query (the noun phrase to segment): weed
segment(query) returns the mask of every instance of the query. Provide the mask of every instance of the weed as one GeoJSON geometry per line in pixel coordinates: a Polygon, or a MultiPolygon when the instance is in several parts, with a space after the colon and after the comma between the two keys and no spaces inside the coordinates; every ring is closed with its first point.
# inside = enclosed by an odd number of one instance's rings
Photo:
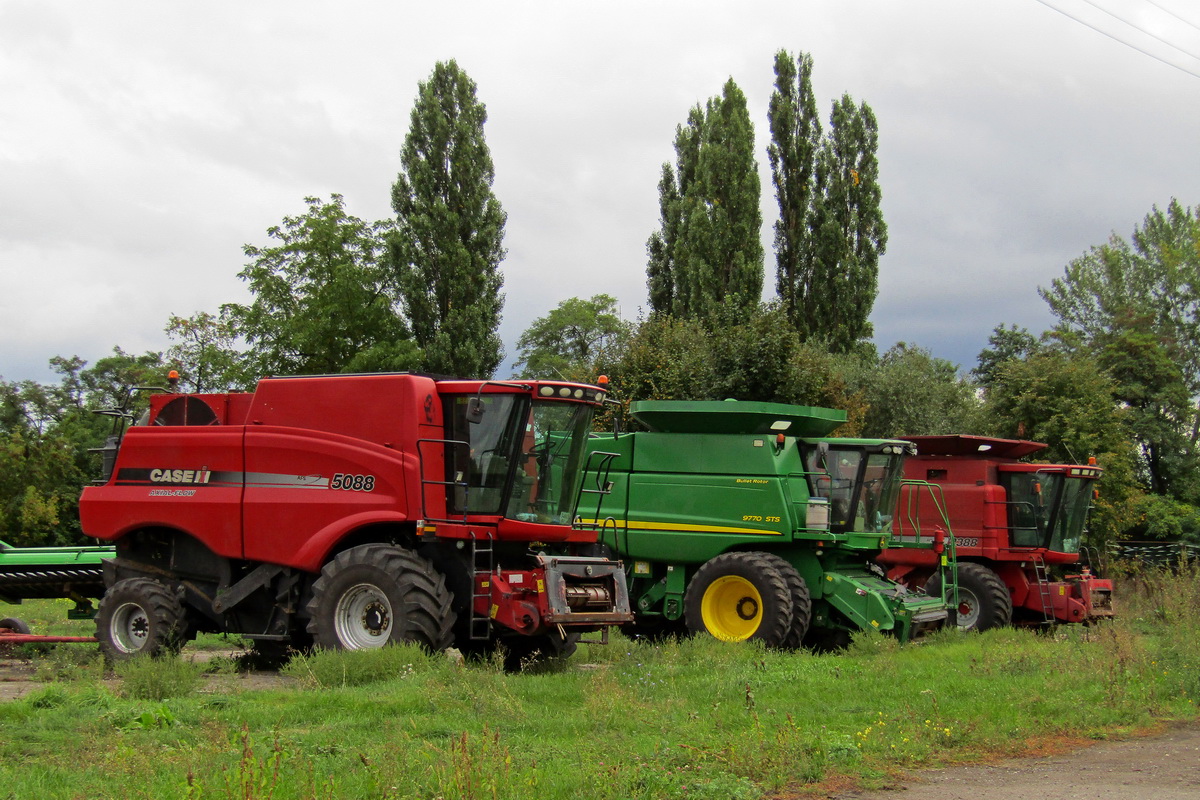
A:
{"type": "Polygon", "coordinates": [[[900,643],[895,637],[886,635],[871,629],[853,632],[850,637],[850,642],[844,652],[848,656],[869,658],[894,654],[900,647],[900,643]]]}
{"type": "Polygon", "coordinates": [[[176,721],[175,717],[166,705],[161,705],[157,709],[144,711],[133,718],[125,727],[129,729],[138,729],[147,730],[167,728],[175,725],[176,721]]]}
{"type": "Polygon", "coordinates": [[[416,644],[397,644],[379,648],[353,651],[333,650],[317,650],[309,654],[296,655],[280,670],[282,674],[295,678],[303,687],[321,689],[360,686],[388,681],[410,679],[417,671],[428,672],[444,667],[450,663],[443,655],[426,653],[416,644]]]}
{"type": "Polygon", "coordinates": [[[23,701],[31,708],[40,710],[57,708],[67,703],[69,699],[69,694],[66,688],[55,682],[27,694],[23,701]]]}
{"type": "Polygon", "coordinates": [[[203,669],[199,664],[176,657],[149,658],[141,657],[114,664],[114,672],[120,680],[120,696],[132,699],[158,701],[174,697],[186,697],[195,691],[203,669]]]}
{"type": "Polygon", "coordinates": [[[50,648],[45,654],[37,658],[34,663],[35,675],[38,680],[46,682],[59,680],[72,681],[98,680],[103,674],[105,666],[103,656],[94,649],[69,646],[50,648]]]}

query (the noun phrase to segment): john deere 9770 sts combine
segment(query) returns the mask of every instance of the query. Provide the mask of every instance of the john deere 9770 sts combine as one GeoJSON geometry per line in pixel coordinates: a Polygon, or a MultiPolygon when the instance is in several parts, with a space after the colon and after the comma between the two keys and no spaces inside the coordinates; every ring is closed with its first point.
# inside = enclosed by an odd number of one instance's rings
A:
{"type": "MultiPolygon", "coordinates": [[[[631,414],[649,431],[595,435],[590,439],[589,485],[600,499],[580,502],[580,510],[601,528],[601,543],[625,562],[638,633],[650,634],[690,630],[732,641],[755,639],[770,646],[829,645],[845,641],[849,631],[868,629],[890,632],[904,641],[941,625],[948,615],[943,595],[931,596],[889,580],[871,561],[883,549],[896,545],[890,533],[902,481],[902,463],[914,446],[906,441],[824,438],[847,419],[843,411],[746,401],[653,401],[632,403],[631,414]]],[[[917,544],[949,560],[941,539],[917,544]]]]}

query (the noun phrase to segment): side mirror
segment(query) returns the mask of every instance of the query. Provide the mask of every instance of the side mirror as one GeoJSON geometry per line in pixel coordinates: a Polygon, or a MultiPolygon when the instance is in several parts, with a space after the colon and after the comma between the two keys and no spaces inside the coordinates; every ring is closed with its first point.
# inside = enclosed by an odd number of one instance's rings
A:
{"type": "Polygon", "coordinates": [[[468,400],[466,412],[465,416],[467,421],[472,424],[477,424],[481,422],[484,415],[484,408],[481,397],[476,396],[468,400]]]}

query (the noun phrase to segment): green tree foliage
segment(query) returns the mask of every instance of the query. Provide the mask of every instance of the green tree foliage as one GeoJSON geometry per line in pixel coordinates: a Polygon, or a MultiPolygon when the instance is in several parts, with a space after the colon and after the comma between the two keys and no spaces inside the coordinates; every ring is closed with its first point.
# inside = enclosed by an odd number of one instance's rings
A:
{"type": "Polygon", "coordinates": [[[687,317],[709,318],[728,304],[752,314],[761,297],[763,253],[761,243],[760,185],[754,153],[753,129],[744,94],[731,78],[719,97],[710,98],[705,107],[696,106],[690,111],[687,124],[676,129],[676,168],[664,163],[660,189],[661,228],[649,238],[647,277],[652,311],[687,317]]]}
{"type": "Polygon", "coordinates": [[[1093,455],[1105,472],[1100,484],[1101,493],[1090,526],[1099,543],[1115,539],[1135,523],[1137,516],[1136,505],[1143,492],[1136,475],[1137,457],[1129,434],[1128,411],[1113,401],[1116,384],[1095,358],[1057,348],[1043,348],[1026,358],[1012,358],[999,364],[985,395],[987,433],[1005,438],[1026,439],[1047,443],[1049,449],[1037,455],[1040,460],[1061,463],[1084,463],[1093,455]]]}
{"type": "Polygon", "coordinates": [[[811,325],[809,317],[818,288],[812,286],[815,254],[812,248],[811,230],[821,197],[817,179],[817,162],[821,147],[822,129],[811,81],[813,66],[812,56],[802,52],[794,58],[782,49],[775,56],[775,90],[771,96],[768,113],[771,136],[768,153],[780,216],[774,227],[777,291],[791,325],[807,337],[811,325]]]}
{"type": "Polygon", "coordinates": [[[51,358],[51,366],[60,377],[58,385],[33,382],[10,383],[0,380],[0,539],[17,546],[47,546],[83,543],[76,506],[81,488],[97,474],[98,461],[87,449],[101,445],[111,430],[113,418],[93,415],[93,410],[126,406],[135,418],[146,407],[130,389],[135,386],[163,386],[167,374],[158,352],[134,356],[114,347],[113,353],[89,368],[81,358],[51,358]]]}
{"type": "Polygon", "coordinates": [[[776,85],[768,111],[773,137],[768,150],[781,217],[775,228],[778,291],[791,321],[806,339],[823,340],[834,352],[848,352],[873,333],[869,318],[877,292],[879,259],[886,249],[887,229],[882,214],[878,171],[878,123],[867,103],[856,104],[848,94],[833,104],[828,134],[822,138],[811,85],[812,59],[803,52],[795,59],[780,50],[775,61],[776,85]]]}
{"type": "Polygon", "coordinates": [[[171,315],[164,330],[168,337],[176,341],[164,354],[165,360],[180,373],[180,390],[198,393],[249,389],[257,376],[249,374],[244,354],[237,347],[238,336],[236,327],[228,316],[219,316],[206,312],[198,312],[187,318],[171,315]]]}
{"type": "Polygon", "coordinates": [[[595,363],[606,352],[620,349],[630,334],[631,325],[620,317],[616,298],[606,294],[598,294],[588,299],[570,298],[562,302],[546,316],[536,319],[522,335],[517,344],[519,357],[514,367],[522,368],[519,376],[527,378],[555,378],[591,382],[596,379],[595,363]]]}
{"type": "Polygon", "coordinates": [[[991,386],[995,379],[1000,366],[1008,361],[1028,358],[1039,350],[1040,346],[1039,340],[1023,327],[1014,326],[1010,328],[1002,324],[995,328],[989,338],[989,347],[980,352],[977,365],[972,371],[972,375],[984,390],[991,386]]]}
{"type": "Polygon", "coordinates": [[[304,198],[309,210],[303,215],[284,218],[282,225],[269,228],[268,235],[279,243],[269,247],[245,246],[243,251],[252,260],[238,275],[247,282],[255,300],[250,305],[230,304],[223,306],[222,315],[248,343],[247,359],[253,375],[321,374],[413,368],[420,359],[400,312],[400,303],[393,277],[384,263],[385,238],[391,226],[386,222],[368,223],[345,213],[343,196],[334,194],[328,203],[314,197],[304,198]]]}
{"type": "Polygon", "coordinates": [[[871,438],[893,438],[910,435],[959,434],[976,432],[981,425],[980,406],[971,383],[959,375],[955,363],[935,357],[926,349],[900,342],[877,359],[856,355],[845,356],[841,361],[841,370],[849,384],[860,392],[866,404],[861,435],[871,438]]]}
{"type": "Polygon", "coordinates": [[[476,85],[453,60],[437,64],[429,81],[421,83],[401,155],[402,168],[392,188],[392,204],[399,222],[389,250],[392,268],[411,317],[414,339],[424,352],[423,367],[428,371],[467,377],[490,377],[502,361],[502,345],[497,333],[503,305],[501,265],[505,252],[502,246],[506,216],[492,190],[494,167],[484,135],[486,108],[476,97],[476,85]]]}
{"type": "Polygon", "coordinates": [[[1200,466],[1197,448],[1200,419],[1194,402],[1200,393],[1200,213],[1172,200],[1166,211],[1154,208],[1128,242],[1116,235],[1068,264],[1063,276],[1039,291],[1059,320],[1055,335],[1059,341],[1097,360],[1114,381],[1111,397],[1129,409],[1128,424],[1140,448],[1140,465],[1150,490],[1185,501],[1200,501],[1196,473],[1200,466]]]}
{"type": "Polygon", "coordinates": [[[839,429],[839,435],[857,435],[865,413],[862,395],[845,381],[832,357],[822,348],[802,341],[787,323],[784,313],[777,305],[764,305],[749,315],[730,309],[707,321],[656,314],[638,324],[627,346],[620,352],[606,354],[596,368],[610,376],[614,396],[622,401],[671,399],[684,400],[739,399],[838,408],[848,412],[848,423],[839,429]]]}
{"type": "Polygon", "coordinates": [[[1136,498],[1133,504],[1133,513],[1134,521],[1131,528],[1124,532],[1123,538],[1140,541],[1151,540],[1180,541],[1192,544],[1200,545],[1200,508],[1161,495],[1147,494],[1136,498]]]}

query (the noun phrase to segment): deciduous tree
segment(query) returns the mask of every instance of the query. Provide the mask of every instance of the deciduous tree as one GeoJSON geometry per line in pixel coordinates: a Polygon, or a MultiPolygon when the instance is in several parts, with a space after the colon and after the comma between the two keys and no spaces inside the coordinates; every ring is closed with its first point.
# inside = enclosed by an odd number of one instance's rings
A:
{"type": "Polygon", "coordinates": [[[775,90],[771,96],[768,113],[771,136],[768,153],[780,216],[774,227],[774,243],[776,258],[776,286],[784,310],[791,325],[805,337],[809,334],[810,322],[806,313],[809,309],[813,283],[814,255],[811,235],[812,221],[822,195],[817,182],[817,161],[821,146],[822,130],[811,81],[813,66],[812,55],[801,52],[794,58],[782,49],[775,56],[775,90]]]}
{"type": "Polygon", "coordinates": [[[753,130],[743,93],[731,78],[724,86],[721,96],[710,98],[705,107],[695,106],[689,113],[687,124],[676,129],[676,167],[665,164],[660,182],[660,228],[648,240],[648,282],[652,310],[682,316],[709,318],[723,306],[731,305],[751,313],[757,306],[762,293],[761,190],[754,154],[753,130]]]}
{"type": "Polygon", "coordinates": [[[527,378],[556,378],[592,382],[596,379],[595,362],[607,352],[619,350],[630,335],[631,325],[620,317],[617,300],[608,294],[599,294],[588,299],[570,298],[562,302],[546,316],[536,319],[522,335],[517,343],[519,358],[514,366],[521,369],[520,376],[527,378]]]}
{"type": "Polygon", "coordinates": [[[252,260],[239,274],[255,297],[249,305],[227,304],[221,310],[248,344],[248,357],[254,377],[265,375],[310,374],[406,369],[418,366],[419,356],[404,321],[394,276],[384,263],[385,238],[391,227],[387,222],[367,223],[346,213],[342,196],[335,193],[327,203],[313,196],[305,199],[308,210],[303,216],[285,217],[282,224],[268,229],[268,235],[278,243],[267,247],[245,245],[244,252],[252,260]]]}
{"type": "Polygon", "coordinates": [[[775,55],[776,86],[769,109],[772,137],[769,153],[781,218],[776,227],[777,289],[790,319],[804,338],[825,342],[834,352],[848,352],[873,333],[869,318],[877,292],[879,259],[886,249],[887,229],[882,216],[878,161],[878,123],[867,103],[856,104],[848,93],[833,104],[828,133],[822,138],[811,83],[812,59],[802,52],[794,61],[784,50],[775,55]]]}
{"type": "Polygon", "coordinates": [[[501,263],[505,253],[502,246],[506,215],[492,190],[494,167],[483,129],[487,118],[485,105],[477,99],[477,86],[454,60],[436,65],[429,80],[420,84],[401,154],[401,170],[392,188],[392,204],[397,216],[397,229],[390,248],[390,261],[409,313],[415,342],[424,350],[423,367],[429,371],[466,377],[490,377],[502,361],[502,345],[497,333],[503,305],[501,263]]]}
{"type": "Polygon", "coordinates": [[[1039,291],[1060,321],[1054,333],[1058,340],[1096,360],[1114,382],[1111,398],[1128,410],[1129,426],[1140,447],[1143,475],[1152,491],[1190,502],[1200,502],[1200,487],[1195,476],[1200,467],[1200,456],[1197,452],[1200,418],[1195,404],[1200,392],[1200,213],[1173,200],[1164,211],[1155,206],[1128,241],[1114,234],[1106,244],[1094,247],[1066,267],[1063,276],[1039,291]]]}

